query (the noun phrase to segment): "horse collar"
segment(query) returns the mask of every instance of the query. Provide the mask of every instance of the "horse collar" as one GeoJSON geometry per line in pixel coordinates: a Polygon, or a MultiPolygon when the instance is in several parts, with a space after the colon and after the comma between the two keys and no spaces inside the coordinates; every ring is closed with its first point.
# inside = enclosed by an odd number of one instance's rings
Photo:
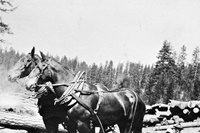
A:
{"type": "Polygon", "coordinates": [[[43,95],[48,95],[48,91],[50,90],[55,96],[56,94],[54,90],[51,82],[46,82],[44,86],[41,86],[39,90],[36,92],[35,93],[35,98],[39,98],[43,95]]]}

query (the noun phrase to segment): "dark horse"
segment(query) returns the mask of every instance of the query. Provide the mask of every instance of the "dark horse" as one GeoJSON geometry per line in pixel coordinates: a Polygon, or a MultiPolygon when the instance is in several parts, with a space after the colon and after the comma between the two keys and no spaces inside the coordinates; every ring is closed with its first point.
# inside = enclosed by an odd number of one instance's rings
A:
{"type": "MultiPolygon", "coordinates": [[[[46,129],[48,133],[54,133],[58,132],[58,124],[62,123],[66,124],[63,126],[67,127],[68,132],[72,133],[76,133],[76,130],[73,125],[73,122],[69,122],[69,120],[67,116],[66,117],[66,112],[64,107],[59,105],[54,105],[54,99],[56,98],[54,94],[50,91],[48,91],[46,95],[42,95],[39,99],[38,97],[38,104],[39,112],[43,119],[46,129]]],[[[16,82],[18,79],[23,78],[29,75],[29,74],[36,65],[40,62],[41,62],[41,58],[37,55],[35,53],[35,49],[33,46],[33,48],[31,51],[31,52],[24,56],[9,70],[8,75],[8,80],[11,82],[16,82]]],[[[40,87],[37,87],[36,91],[40,89],[40,87]]]]}
{"type": "Polygon", "coordinates": [[[54,86],[52,91],[56,96],[60,100],[64,95],[67,97],[63,98],[68,100],[63,103],[66,108],[67,115],[69,119],[77,123],[76,127],[80,133],[92,133],[91,126],[91,121],[92,119],[92,124],[97,125],[98,121],[92,117],[91,113],[86,108],[82,106],[79,101],[74,102],[73,98],[76,97],[70,97],[76,95],[80,100],[81,98],[82,103],[86,104],[90,109],[95,110],[100,120],[104,127],[116,124],[118,125],[121,133],[142,133],[143,118],[145,113],[145,105],[143,102],[136,94],[133,90],[126,88],[122,88],[121,90],[109,92],[110,91],[99,91],[97,87],[84,81],[82,87],[74,88],[70,87],[74,85],[74,76],[69,70],[65,68],[59,63],[52,58],[48,58],[43,54],[41,54],[43,61],[39,63],[32,71],[26,79],[25,83],[28,90],[34,90],[35,87],[43,85],[47,82],[51,82],[54,86]]]}

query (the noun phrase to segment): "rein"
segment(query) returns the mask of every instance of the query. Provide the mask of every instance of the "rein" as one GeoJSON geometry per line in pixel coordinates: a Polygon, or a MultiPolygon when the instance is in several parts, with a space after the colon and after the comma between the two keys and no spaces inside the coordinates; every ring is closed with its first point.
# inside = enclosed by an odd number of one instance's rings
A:
{"type": "Polygon", "coordinates": [[[94,111],[95,110],[93,110],[84,103],[80,98],[73,94],[71,94],[72,97],[77,100],[78,103],[90,112],[93,117],[97,120],[102,131],[102,133],[105,133],[103,126],[101,122],[101,121],[98,116],[94,111]]]}
{"type": "MultiPolygon", "coordinates": [[[[51,91],[55,94],[56,94],[53,88],[54,87],[62,86],[66,86],[67,88],[63,94],[62,95],[62,96],[55,100],[55,103],[65,104],[68,100],[68,96],[72,96],[77,102],[87,110],[88,110],[93,117],[97,120],[102,131],[102,133],[105,133],[104,128],[101,122],[101,121],[93,109],[92,109],[87,105],[74,93],[72,92],[80,92],[84,94],[90,95],[91,94],[99,93],[99,91],[93,92],[80,90],[79,88],[82,88],[85,82],[86,81],[81,79],[83,75],[86,72],[81,72],[79,71],[76,75],[73,81],[68,84],[62,83],[55,84],[51,84],[51,82],[47,82],[46,84],[36,84],[37,87],[46,88],[46,87],[50,88],[51,91]]],[[[45,65],[46,66],[42,69],[42,73],[47,66],[48,65],[45,65]]],[[[43,74],[41,73],[36,77],[38,78],[43,74]]],[[[44,90],[41,92],[45,92],[44,90]]]]}
{"type": "MultiPolygon", "coordinates": [[[[101,93],[110,93],[122,91],[125,89],[121,89],[109,90],[95,91],[87,91],[78,89],[74,89],[75,92],[79,92],[84,95],[89,95],[101,93]]],[[[68,84],[64,83],[50,84],[36,84],[36,86],[41,87],[51,87],[49,88],[53,87],[64,86],[68,87],[71,85],[69,84],[74,82],[71,82],[68,84]]]]}

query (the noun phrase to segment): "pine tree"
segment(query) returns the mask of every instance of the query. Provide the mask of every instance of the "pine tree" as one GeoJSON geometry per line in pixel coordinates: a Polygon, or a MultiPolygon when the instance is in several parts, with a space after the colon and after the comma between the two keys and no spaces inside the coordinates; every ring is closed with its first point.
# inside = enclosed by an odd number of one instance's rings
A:
{"type": "Polygon", "coordinates": [[[3,65],[3,59],[4,61],[3,57],[4,58],[3,50],[0,46],[0,65],[3,65]]]}
{"type": "Polygon", "coordinates": [[[87,63],[84,61],[81,62],[77,64],[79,64],[77,70],[82,71],[87,71],[88,67],[87,63]]]}
{"type": "Polygon", "coordinates": [[[197,46],[194,51],[192,57],[193,55],[192,61],[192,65],[190,71],[191,69],[191,75],[190,79],[191,87],[190,94],[191,92],[191,99],[198,99],[199,95],[200,95],[200,91],[198,86],[197,84],[199,83],[200,69],[200,61],[199,63],[200,59],[200,51],[198,46],[197,46]]]}
{"type": "MultiPolygon", "coordinates": [[[[158,57],[158,61],[157,61],[154,69],[150,76],[151,82],[149,82],[149,87],[152,87],[147,89],[149,89],[149,90],[153,89],[155,90],[149,92],[154,92],[157,94],[154,94],[157,102],[161,101],[163,102],[167,102],[168,100],[166,96],[168,91],[169,87],[167,87],[171,84],[174,84],[174,82],[171,82],[175,80],[176,82],[176,76],[177,67],[173,58],[173,54],[171,46],[169,42],[165,41],[164,41],[162,49],[159,52],[158,57]]],[[[173,89],[170,88],[172,91],[173,89]]],[[[172,94],[174,93],[172,92],[171,92],[172,94]]]]}
{"type": "Polygon", "coordinates": [[[101,64],[99,68],[97,68],[96,81],[96,83],[102,83],[103,71],[103,66],[101,64]]]}
{"type": "Polygon", "coordinates": [[[146,103],[147,104],[151,105],[156,103],[157,99],[155,88],[156,84],[155,78],[154,80],[153,76],[149,76],[147,85],[146,86],[145,91],[145,95],[144,100],[146,103]]]}
{"type": "Polygon", "coordinates": [[[75,72],[79,70],[77,70],[78,66],[78,57],[76,57],[72,60],[71,64],[72,68],[75,72]]]}
{"type": "Polygon", "coordinates": [[[131,88],[134,88],[137,93],[140,94],[141,92],[141,85],[140,85],[142,74],[141,75],[142,71],[142,66],[141,65],[137,63],[138,64],[134,63],[130,63],[129,67],[129,71],[128,72],[130,76],[131,86],[131,88]]]}
{"type": "Polygon", "coordinates": [[[142,74],[140,82],[141,95],[140,95],[143,100],[145,96],[143,96],[147,93],[146,92],[145,93],[148,81],[148,74],[149,76],[148,72],[148,68],[149,67],[145,66],[142,72],[142,74]]]}
{"type": "Polygon", "coordinates": [[[112,88],[113,83],[114,79],[114,72],[113,65],[113,61],[110,61],[107,69],[107,74],[108,78],[107,85],[108,88],[112,88]]]}
{"type": "MultiPolygon", "coordinates": [[[[15,10],[17,8],[12,4],[11,0],[0,0],[0,12],[11,12],[15,10]]],[[[2,17],[0,15],[0,34],[13,34],[13,33],[10,28],[9,25],[2,21],[2,17]]],[[[2,38],[0,38],[0,42],[6,43],[6,41],[2,38]]]]}
{"type": "Polygon", "coordinates": [[[177,86],[174,88],[177,88],[173,91],[175,91],[175,95],[176,99],[183,100],[179,98],[183,97],[180,95],[185,94],[182,92],[186,92],[187,88],[186,71],[186,56],[187,56],[186,52],[186,48],[184,45],[181,47],[181,51],[179,57],[178,55],[177,66],[177,86]]]}
{"type": "Polygon", "coordinates": [[[145,66],[142,72],[142,75],[140,83],[141,84],[141,88],[144,89],[146,88],[146,86],[148,79],[148,72],[147,68],[148,70],[147,66],[145,66]]]}
{"type": "Polygon", "coordinates": [[[65,65],[63,66],[67,65],[68,60],[66,56],[63,56],[60,61],[62,65],[65,65]]]}
{"type": "Polygon", "coordinates": [[[119,74],[120,76],[123,72],[123,68],[124,64],[123,63],[119,63],[117,66],[115,77],[116,80],[119,74]]]}
{"type": "Polygon", "coordinates": [[[195,73],[194,78],[195,80],[198,75],[198,72],[199,68],[198,70],[200,58],[200,51],[198,46],[197,46],[194,51],[193,53],[193,57],[192,61],[194,62],[192,62],[195,69],[195,73]]]}
{"type": "Polygon", "coordinates": [[[90,72],[90,83],[95,84],[96,83],[96,79],[97,75],[96,77],[97,73],[97,65],[94,63],[93,62],[90,72]]]}

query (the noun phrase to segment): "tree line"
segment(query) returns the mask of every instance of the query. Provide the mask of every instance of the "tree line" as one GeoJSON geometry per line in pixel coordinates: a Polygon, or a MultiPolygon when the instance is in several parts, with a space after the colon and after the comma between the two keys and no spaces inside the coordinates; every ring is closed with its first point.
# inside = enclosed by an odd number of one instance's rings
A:
{"type": "MultiPolygon", "coordinates": [[[[163,45],[158,53],[157,60],[153,65],[143,65],[140,63],[129,62],[123,63],[119,63],[115,68],[112,60],[107,61],[103,64],[98,65],[94,63],[89,65],[84,61],[79,61],[77,57],[72,59],[68,58],[65,56],[61,57],[57,56],[53,57],[63,65],[67,65],[76,72],[81,71],[86,71],[86,79],[88,82],[93,84],[100,83],[104,84],[108,89],[114,88],[117,82],[124,79],[128,79],[129,83],[127,87],[134,89],[140,96],[144,100],[146,104],[164,103],[168,103],[168,100],[171,99],[185,101],[192,100],[196,100],[200,99],[200,54],[199,56],[200,50],[198,46],[194,49],[192,56],[192,60],[189,64],[186,60],[186,46],[183,45],[181,48],[181,52],[178,54],[173,50],[171,45],[169,41],[164,41],[163,45]]],[[[0,48],[0,65],[6,69],[9,69],[25,54],[17,52],[12,48],[8,49],[10,50],[0,48]]]]}
{"type": "MultiPolygon", "coordinates": [[[[185,101],[192,100],[198,100],[200,97],[200,80],[199,76],[200,72],[200,65],[199,63],[200,59],[199,55],[200,51],[198,46],[194,49],[191,62],[186,62],[186,46],[183,45],[181,48],[181,52],[177,54],[172,48],[170,42],[164,41],[163,45],[158,54],[157,61],[151,63],[155,65],[143,65],[139,63],[129,62],[125,63],[119,63],[116,68],[113,65],[113,61],[107,61],[103,64],[98,65],[94,63],[90,65],[83,61],[79,61],[78,58],[70,59],[65,56],[61,57],[58,56],[54,57],[64,65],[67,65],[71,68],[76,72],[80,70],[82,71],[86,71],[86,80],[93,84],[98,83],[102,83],[109,88],[113,88],[116,82],[122,80],[123,75],[125,75],[129,82],[128,87],[132,88],[139,94],[146,104],[163,103],[167,103],[169,99],[181,100],[185,101]]],[[[10,50],[0,48],[0,65],[6,69],[10,68],[25,54],[17,52],[12,48],[8,49],[10,50]]],[[[10,0],[0,0],[0,12],[6,13],[7,12],[13,12],[17,7],[13,5],[10,0]]],[[[0,16],[0,35],[7,34],[13,34],[8,24],[6,24],[0,16]]],[[[6,43],[6,40],[0,37],[0,43],[6,43]]]]}

